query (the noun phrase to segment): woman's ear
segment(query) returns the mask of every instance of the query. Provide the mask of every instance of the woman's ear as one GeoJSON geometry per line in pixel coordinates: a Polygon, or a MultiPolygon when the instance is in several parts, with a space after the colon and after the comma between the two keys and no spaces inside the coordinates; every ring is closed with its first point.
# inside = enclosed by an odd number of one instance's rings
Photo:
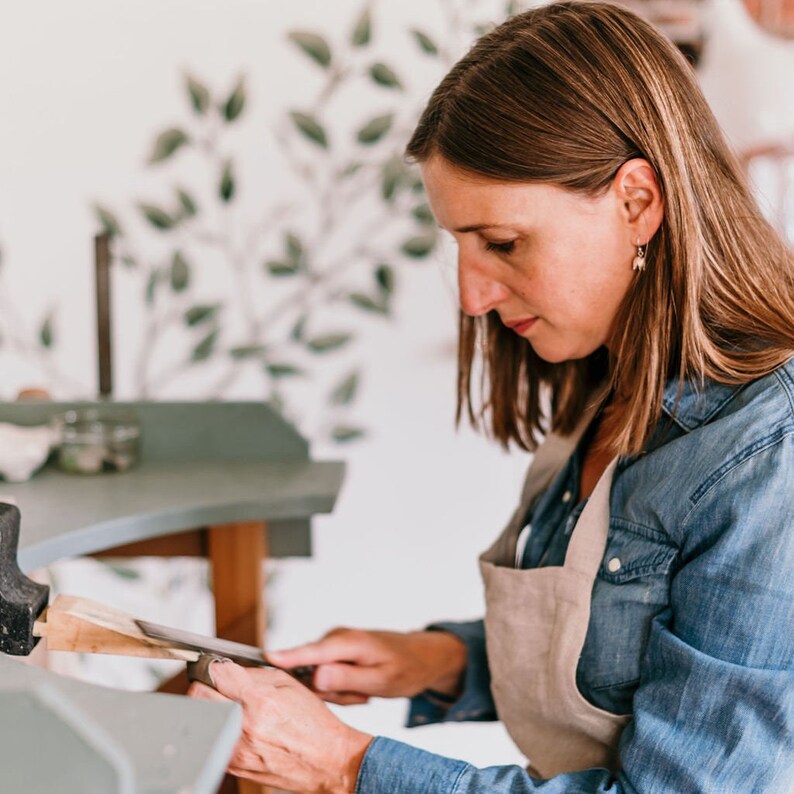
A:
{"type": "Polygon", "coordinates": [[[613,187],[622,205],[624,220],[629,230],[632,244],[645,244],[656,234],[663,220],[664,210],[661,190],[655,172],[647,160],[636,158],[625,162],[618,171],[613,181],[613,187]]]}

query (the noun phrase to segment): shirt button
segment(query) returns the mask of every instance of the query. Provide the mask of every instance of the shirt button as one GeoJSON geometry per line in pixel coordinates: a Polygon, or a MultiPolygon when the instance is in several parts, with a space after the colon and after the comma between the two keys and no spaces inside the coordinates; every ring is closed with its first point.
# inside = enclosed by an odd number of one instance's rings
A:
{"type": "Polygon", "coordinates": [[[607,568],[609,572],[614,573],[620,570],[622,563],[619,557],[614,557],[609,560],[607,564],[607,568]]]}
{"type": "Polygon", "coordinates": [[[571,500],[572,495],[570,490],[566,490],[562,496],[562,501],[563,503],[567,503],[571,500]]]}

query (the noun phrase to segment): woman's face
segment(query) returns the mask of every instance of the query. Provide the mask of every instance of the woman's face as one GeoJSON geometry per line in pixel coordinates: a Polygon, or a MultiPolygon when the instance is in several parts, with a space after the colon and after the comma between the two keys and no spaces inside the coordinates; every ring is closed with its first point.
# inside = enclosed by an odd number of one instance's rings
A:
{"type": "Polygon", "coordinates": [[[504,324],[528,340],[537,354],[546,361],[555,362],[582,358],[608,343],[617,309],[637,273],[632,270],[637,238],[626,199],[614,185],[599,198],[590,198],[549,184],[503,182],[463,172],[436,155],[422,165],[423,177],[431,208],[440,226],[452,234],[458,244],[458,277],[461,309],[470,316],[479,316],[495,310],[504,324]]]}

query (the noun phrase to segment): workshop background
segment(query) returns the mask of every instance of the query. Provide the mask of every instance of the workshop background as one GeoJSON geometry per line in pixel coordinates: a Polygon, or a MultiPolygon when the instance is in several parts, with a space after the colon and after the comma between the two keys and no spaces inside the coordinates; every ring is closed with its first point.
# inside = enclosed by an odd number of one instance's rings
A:
{"type": "MultiPolygon", "coordinates": [[[[433,87],[479,32],[529,4],[496,0],[344,0],[285,3],[257,0],[143,0],[129,4],[99,0],[45,0],[0,11],[0,335],[0,398],[10,400],[26,388],[42,388],[58,399],[92,398],[97,390],[92,237],[103,229],[114,234],[112,287],[115,399],[270,400],[312,443],[313,458],[347,460],[348,476],[335,513],[314,520],[313,557],[268,565],[269,644],[275,648],[312,640],[336,625],[408,630],[437,619],[469,619],[482,613],[476,560],[511,512],[529,456],[501,450],[466,427],[454,430],[456,305],[454,255],[429,214],[417,174],[400,156],[416,118],[433,87]]],[[[706,94],[754,180],[767,213],[794,243],[794,7],[792,0],[638,0],[629,4],[649,14],[694,55],[706,94]]],[[[54,588],[191,630],[212,632],[211,601],[202,562],[145,560],[110,564],[88,559],[59,563],[44,573],[54,588]]],[[[521,760],[500,725],[431,726],[408,733],[402,726],[406,704],[396,701],[340,710],[355,726],[483,765],[521,760]]],[[[48,663],[59,671],[118,687],[149,689],[172,669],[166,662],[52,654],[48,663]]]]}

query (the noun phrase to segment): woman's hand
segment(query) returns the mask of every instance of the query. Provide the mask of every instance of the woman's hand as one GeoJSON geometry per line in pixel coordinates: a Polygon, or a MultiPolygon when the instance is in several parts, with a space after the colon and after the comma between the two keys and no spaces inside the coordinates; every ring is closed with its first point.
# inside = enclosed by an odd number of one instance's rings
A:
{"type": "Polygon", "coordinates": [[[309,665],[317,665],[313,680],[313,687],[324,700],[342,705],[366,703],[370,696],[387,697],[412,697],[428,689],[452,696],[458,693],[463,672],[468,661],[465,643],[450,633],[421,631],[404,633],[337,628],[328,633],[319,641],[289,650],[267,653],[268,660],[280,667],[288,668],[309,665]]]}
{"type": "Polygon", "coordinates": [[[243,706],[243,723],[242,734],[229,765],[232,774],[282,789],[310,794],[349,794],[354,791],[359,769],[372,737],[348,726],[339,720],[317,696],[285,672],[277,670],[244,668],[231,662],[216,662],[211,665],[211,672],[217,691],[200,683],[192,684],[187,694],[200,699],[223,701],[234,700],[243,706]]]}

